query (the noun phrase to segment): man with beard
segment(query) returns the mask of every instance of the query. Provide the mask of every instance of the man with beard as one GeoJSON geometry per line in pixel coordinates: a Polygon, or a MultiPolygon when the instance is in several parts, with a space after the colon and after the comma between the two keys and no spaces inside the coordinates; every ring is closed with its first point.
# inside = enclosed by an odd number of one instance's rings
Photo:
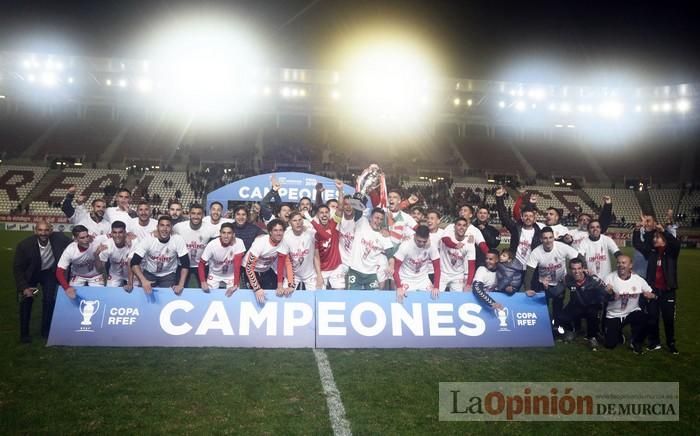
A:
{"type": "Polygon", "coordinates": [[[149,203],[145,201],[140,201],[137,207],[137,217],[132,219],[126,223],[127,225],[128,237],[132,242],[133,245],[146,238],[153,235],[157,227],[157,221],[151,217],[151,209],[149,203]]]}
{"type": "MultiPolygon", "coordinates": [[[[522,212],[522,221],[515,221],[507,212],[504,201],[505,190],[503,187],[499,187],[496,192],[496,206],[498,214],[502,224],[507,228],[511,236],[510,241],[510,251],[515,254],[516,260],[522,265],[524,278],[528,259],[533,249],[540,245],[541,241],[540,228],[535,223],[535,211],[529,208],[525,208],[522,212]]],[[[533,283],[526,283],[523,279],[525,289],[531,289],[533,283]]]]}
{"type": "Polygon", "coordinates": [[[616,258],[622,253],[611,238],[601,233],[601,223],[597,220],[592,220],[588,225],[589,236],[578,245],[578,251],[584,255],[585,260],[587,267],[589,273],[604,279],[612,271],[611,264],[611,256],[616,258]]]}
{"type": "Polygon", "coordinates": [[[123,287],[126,292],[131,292],[133,288],[133,274],[129,267],[131,251],[131,247],[127,240],[126,224],[120,221],[116,221],[111,224],[111,237],[101,236],[95,239],[94,244],[97,246],[95,250],[96,262],[96,269],[101,273],[106,273],[106,263],[109,263],[109,269],[106,282],[106,286],[113,287],[123,287]]]}
{"type": "Polygon", "coordinates": [[[92,201],[90,213],[86,211],[84,206],[85,196],[81,194],[76,201],[77,207],[74,208],[72,204],[76,191],[76,185],[69,187],[61,208],[71,224],[85,226],[88,230],[91,240],[100,235],[105,235],[110,233],[110,224],[105,218],[106,202],[102,199],[96,199],[92,201]]]}
{"type": "Polygon", "coordinates": [[[183,214],[183,206],[179,200],[171,200],[168,204],[168,213],[171,218],[173,227],[178,224],[187,220],[187,218],[183,214]]]}
{"type": "MultiPolygon", "coordinates": [[[[500,244],[501,239],[500,237],[500,233],[493,225],[489,224],[490,212],[488,208],[484,206],[480,206],[477,210],[475,219],[472,224],[480,231],[482,235],[487,248],[491,250],[497,249],[500,244]]],[[[485,259],[486,255],[481,249],[476,251],[476,261],[477,267],[481,266],[485,266],[485,259]]]]}
{"type": "Polygon", "coordinates": [[[190,219],[179,223],[173,226],[173,234],[181,236],[184,240],[189,254],[189,262],[188,277],[185,283],[189,283],[190,278],[194,278],[197,289],[202,287],[197,270],[201,255],[209,241],[217,236],[216,228],[209,226],[205,226],[202,221],[204,211],[201,205],[195,204],[190,209],[190,219]]]}
{"type": "Polygon", "coordinates": [[[278,257],[278,253],[277,249],[283,238],[285,228],[285,224],[278,219],[274,219],[267,224],[268,235],[262,235],[255,239],[247,253],[243,261],[245,273],[258,302],[262,304],[266,301],[264,290],[276,289],[277,285],[277,275],[284,273],[281,271],[276,271],[278,257]]]}
{"type": "Polygon", "coordinates": [[[291,274],[287,274],[287,292],[297,289],[307,290],[316,289],[324,289],[319,256],[316,250],[315,230],[304,230],[304,219],[301,212],[295,211],[290,214],[290,226],[283,236],[282,242],[278,248],[278,272],[277,283],[278,295],[284,294],[283,281],[284,277],[282,273],[288,260],[291,266],[291,274]]]}
{"type": "Polygon", "coordinates": [[[250,248],[254,240],[259,236],[264,234],[264,231],[254,224],[249,221],[248,209],[243,205],[239,205],[234,210],[234,232],[238,238],[242,240],[247,250],[250,248]]]}
{"type": "Polygon", "coordinates": [[[218,232],[222,223],[230,223],[234,221],[232,219],[223,217],[223,204],[215,200],[210,206],[210,211],[209,215],[204,217],[202,220],[203,223],[208,226],[215,226],[218,232]]]}
{"type": "Polygon", "coordinates": [[[317,250],[319,255],[321,272],[324,286],[329,289],[346,289],[345,277],[347,272],[347,268],[342,262],[340,250],[340,233],[338,230],[339,223],[331,218],[330,208],[325,205],[320,205],[317,209],[316,219],[311,221],[311,223],[315,230],[315,241],[317,250]]]}
{"type": "Polygon", "coordinates": [[[353,208],[353,197],[350,195],[344,195],[333,219],[338,223],[337,227],[339,235],[339,248],[342,264],[344,268],[346,277],[352,260],[352,252],[355,235],[356,223],[362,216],[362,212],[353,208]]]}
{"type": "Polygon", "coordinates": [[[387,262],[382,260],[393,247],[392,240],[381,232],[381,225],[385,218],[385,211],[380,208],[373,208],[369,219],[363,217],[358,220],[355,231],[352,253],[347,279],[348,290],[374,290],[380,288],[380,283],[378,278],[380,270],[383,275],[388,277],[393,275],[394,263],[393,257],[387,262]]]}
{"type": "Polygon", "coordinates": [[[49,333],[57,292],[57,284],[55,272],[58,259],[71,241],[62,232],[53,232],[51,224],[42,219],[35,224],[35,234],[21,241],[15,249],[13,271],[19,303],[20,341],[24,343],[31,343],[31,337],[29,332],[33,301],[39,290],[37,286],[41,287],[42,295],[42,310],[41,335],[47,339],[49,333]]]}
{"type": "MultiPolygon", "coordinates": [[[[561,212],[560,210],[549,206],[544,213],[544,223],[540,222],[536,222],[536,225],[541,229],[544,227],[550,227],[554,233],[555,237],[555,240],[569,244],[572,242],[572,238],[569,234],[569,229],[565,226],[560,224],[561,212]]],[[[521,220],[521,208],[523,203],[527,204],[523,209],[537,210],[537,194],[528,192],[526,192],[517,199],[513,207],[513,219],[517,221],[521,220]]]]}
{"type": "Polygon", "coordinates": [[[172,234],[172,220],[170,216],[163,215],[158,220],[156,236],[151,236],[139,242],[134,251],[130,264],[133,272],[146,294],[152,294],[152,287],[171,287],[176,295],[180,295],[185,287],[189,268],[189,254],[184,240],[181,236],[172,234]],[[178,261],[180,267],[178,275],[178,261]],[[143,268],[140,264],[144,261],[143,268]]]}
{"type": "Polygon", "coordinates": [[[207,244],[200,258],[198,269],[199,278],[204,292],[209,293],[211,289],[219,289],[222,285],[226,290],[225,296],[229,297],[238,289],[240,282],[240,274],[243,258],[245,254],[245,247],[242,241],[235,236],[233,223],[222,223],[220,227],[220,236],[207,244]],[[209,270],[208,275],[206,270],[208,266],[209,270]]]}

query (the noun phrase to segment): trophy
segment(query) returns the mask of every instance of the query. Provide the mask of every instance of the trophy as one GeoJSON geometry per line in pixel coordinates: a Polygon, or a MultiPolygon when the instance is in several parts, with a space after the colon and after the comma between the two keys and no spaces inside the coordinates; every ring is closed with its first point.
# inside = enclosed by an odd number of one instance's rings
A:
{"type": "Polygon", "coordinates": [[[371,164],[368,168],[364,170],[360,176],[358,176],[356,184],[356,192],[353,196],[355,200],[359,200],[352,206],[356,209],[363,210],[367,203],[368,199],[371,198],[374,207],[386,207],[386,197],[387,199],[386,185],[384,173],[377,164],[371,164]]]}
{"type": "Polygon", "coordinates": [[[83,326],[91,326],[91,319],[94,314],[98,311],[100,305],[99,300],[91,300],[93,301],[85,300],[81,300],[79,308],[80,313],[83,317],[81,324],[83,326]]]}
{"type": "Polygon", "coordinates": [[[497,316],[500,322],[499,327],[508,327],[507,323],[506,323],[508,315],[508,309],[509,308],[505,307],[502,309],[497,310],[497,316]]]}

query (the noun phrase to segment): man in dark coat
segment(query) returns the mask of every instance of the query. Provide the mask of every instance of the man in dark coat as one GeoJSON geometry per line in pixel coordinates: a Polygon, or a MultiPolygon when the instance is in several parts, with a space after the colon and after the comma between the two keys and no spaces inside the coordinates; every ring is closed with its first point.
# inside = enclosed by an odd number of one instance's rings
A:
{"type": "Polygon", "coordinates": [[[42,322],[41,333],[44,338],[48,337],[52,317],[56,299],[57,285],[55,273],[57,263],[64,250],[71,240],[60,232],[53,232],[52,226],[44,220],[39,220],[35,226],[35,234],[21,241],[16,248],[13,269],[19,303],[20,333],[20,341],[27,343],[32,341],[29,331],[31,311],[34,298],[38,293],[38,285],[43,293],[42,303],[42,322]]]}

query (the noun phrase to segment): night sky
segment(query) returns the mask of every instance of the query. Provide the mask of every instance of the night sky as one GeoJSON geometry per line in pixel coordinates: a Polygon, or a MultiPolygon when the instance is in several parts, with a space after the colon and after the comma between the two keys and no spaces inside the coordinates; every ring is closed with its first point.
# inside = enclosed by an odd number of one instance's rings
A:
{"type": "Polygon", "coordinates": [[[128,1],[99,1],[4,2],[0,17],[0,48],[7,50],[82,54],[86,55],[131,57],[134,37],[165,18],[177,17],[184,9],[198,12],[229,11],[242,19],[265,40],[271,65],[307,68],[332,68],[332,47],[364,28],[391,24],[415,35],[440,54],[444,75],[492,80],[561,81],[575,76],[582,80],[619,80],[630,75],[647,82],[660,84],[700,81],[700,41],[694,29],[700,27],[700,16],[688,2],[658,1],[597,2],[564,0],[555,2],[439,1],[298,0],[222,2],[128,1]]]}

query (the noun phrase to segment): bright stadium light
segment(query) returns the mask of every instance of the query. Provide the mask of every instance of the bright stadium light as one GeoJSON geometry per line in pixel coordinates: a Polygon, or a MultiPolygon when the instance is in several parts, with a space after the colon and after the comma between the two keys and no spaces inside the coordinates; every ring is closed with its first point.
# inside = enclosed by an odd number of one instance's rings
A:
{"type": "Polygon", "coordinates": [[[41,81],[43,85],[48,87],[52,87],[56,85],[57,79],[56,75],[52,72],[44,72],[41,77],[41,81]]]}
{"type": "Polygon", "coordinates": [[[111,79],[107,79],[105,82],[106,86],[108,86],[108,87],[112,85],[112,81],[111,79]]]}
{"type": "Polygon", "coordinates": [[[525,102],[520,100],[515,103],[515,109],[520,112],[525,111],[526,107],[526,103],[525,102]]]}
{"type": "Polygon", "coordinates": [[[616,101],[606,101],[601,103],[598,109],[601,116],[608,118],[619,118],[623,114],[624,108],[620,102],[616,101]]]}
{"type": "Polygon", "coordinates": [[[366,39],[353,47],[341,62],[343,67],[343,94],[352,116],[361,121],[370,123],[381,129],[386,127],[386,121],[409,128],[418,127],[432,113],[433,87],[437,75],[430,59],[419,46],[406,39],[396,38],[375,37],[366,39]]]}
{"type": "Polygon", "coordinates": [[[528,97],[532,99],[539,100],[546,98],[546,94],[547,95],[545,90],[541,88],[533,88],[528,91],[528,97]]]}
{"type": "Polygon", "coordinates": [[[679,100],[676,105],[676,107],[677,111],[681,113],[685,113],[689,111],[691,106],[689,101],[684,99],[683,100],[679,100]]]}
{"type": "Polygon", "coordinates": [[[467,101],[467,105],[471,107],[473,103],[472,99],[468,99],[467,101]]]}
{"type": "Polygon", "coordinates": [[[669,102],[664,102],[661,107],[661,108],[663,112],[670,112],[672,109],[672,104],[669,102]]]}
{"type": "Polygon", "coordinates": [[[126,79],[120,79],[118,83],[118,86],[122,88],[123,88],[127,87],[128,83],[126,79]]]}
{"type": "Polygon", "coordinates": [[[453,105],[456,106],[460,106],[461,102],[460,98],[458,97],[457,97],[453,99],[453,105]]]}
{"type": "Polygon", "coordinates": [[[29,74],[27,77],[27,81],[31,83],[35,82],[36,78],[34,74],[29,74]]]}
{"type": "Polygon", "coordinates": [[[142,64],[143,71],[158,81],[158,86],[152,87],[153,103],[188,116],[196,116],[200,119],[217,123],[230,120],[230,116],[248,111],[259,98],[258,94],[250,90],[259,86],[261,70],[261,50],[238,19],[221,14],[205,16],[193,13],[188,17],[183,16],[157,27],[156,36],[141,45],[142,59],[149,59],[142,64]]]}
{"type": "Polygon", "coordinates": [[[569,103],[561,103],[560,107],[560,111],[564,113],[567,113],[571,111],[571,107],[569,103]]]}
{"type": "Polygon", "coordinates": [[[501,109],[505,108],[506,106],[506,105],[505,101],[499,101],[498,103],[498,107],[501,109]]]}

